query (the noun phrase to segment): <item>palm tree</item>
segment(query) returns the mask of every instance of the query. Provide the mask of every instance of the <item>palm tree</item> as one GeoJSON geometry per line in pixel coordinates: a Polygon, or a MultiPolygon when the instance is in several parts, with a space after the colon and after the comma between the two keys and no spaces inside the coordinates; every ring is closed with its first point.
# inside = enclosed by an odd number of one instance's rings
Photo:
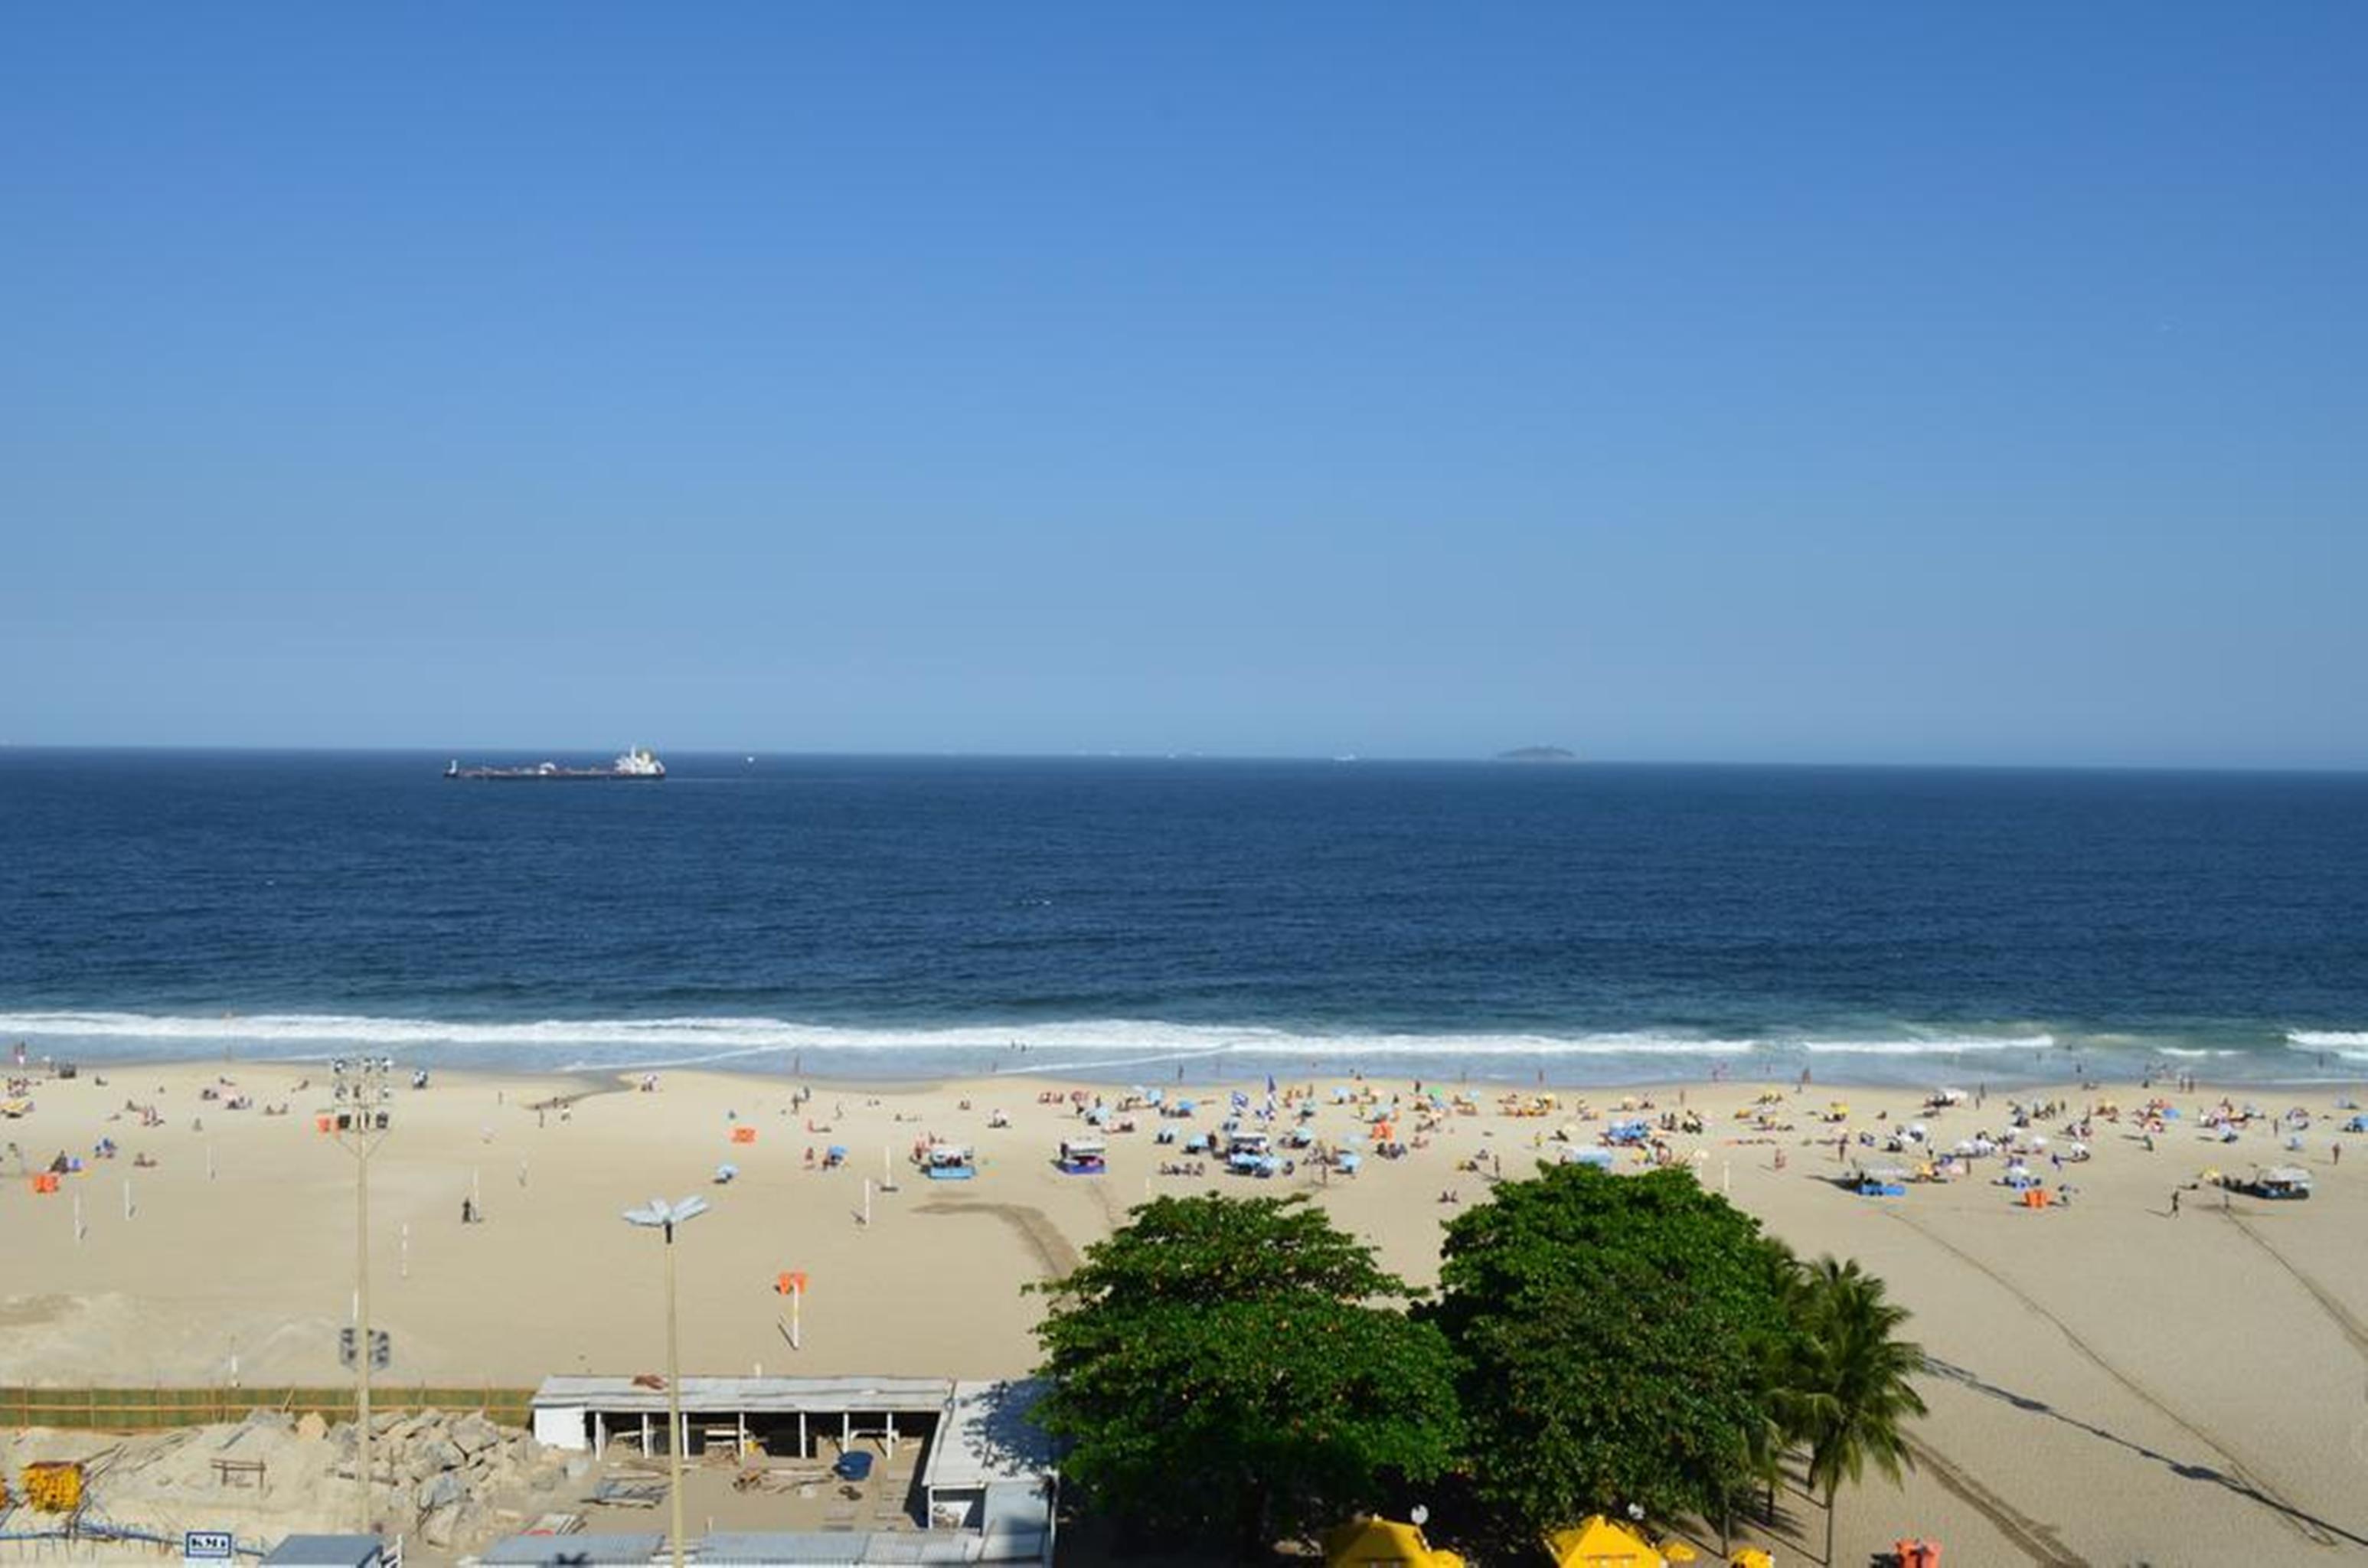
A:
{"type": "MultiPolygon", "coordinates": [[[[1761,1346],[1758,1372],[1761,1393],[1760,1418],[1747,1433],[1746,1471],[1767,1489],[1762,1520],[1772,1526],[1775,1519],[1775,1495],[1786,1454],[1803,1439],[1795,1392],[1801,1377],[1811,1271],[1779,1237],[1763,1236],[1765,1285],[1771,1298],[1780,1304],[1789,1333],[1761,1346]]],[[[1722,1554],[1731,1547],[1730,1518],[1722,1517],[1722,1554]]]]}
{"type": "Polygon", "coordinates": [[[1788,1404],[1801,1437],[1810,1445],[1808,1477],[1812,1489],[1822,1488],[1827,1512],[1825,1562],[1832,1562],[1836,1494],[1844,1479],[1856,1484],[1869,1462],[1896,1484],[1913,1461],[1903,1428],[1907,1418],[1925,1414],[1926,1405],[1908,1380],[1923,1367],[1921,1348],[1895,1335],[1909,1315],[1906,1309],[1886,1300],[1884,1281],[1861,1270],[1855,1259],[1840,1264],[1829,1256],[1807,1267],[1804,1301],[1802,1358],[1788,1404]]]}

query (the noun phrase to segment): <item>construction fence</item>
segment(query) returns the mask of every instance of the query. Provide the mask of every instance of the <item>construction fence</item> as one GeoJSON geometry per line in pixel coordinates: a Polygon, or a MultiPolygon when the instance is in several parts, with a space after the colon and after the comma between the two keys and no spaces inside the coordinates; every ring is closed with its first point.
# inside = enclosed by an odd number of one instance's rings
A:
{"type": "MultiPolygon", "coordinates": [[[[0,1421],[16,1426],[131,1432],[240,1421],[255,1409],[268,1409],[296,1416],[315,1412],[333,1424],[353,1419],[357,1392],[350,1387],[0,1387],[0,1421]]],[[[374,1417],[434,1409],[448,1411],[483,1410],[495,1423],[516,1427],[529,1426],[532,1389],[487,1385],[441,1386],[373,1383],[371,1403],[374,1417]]]]}

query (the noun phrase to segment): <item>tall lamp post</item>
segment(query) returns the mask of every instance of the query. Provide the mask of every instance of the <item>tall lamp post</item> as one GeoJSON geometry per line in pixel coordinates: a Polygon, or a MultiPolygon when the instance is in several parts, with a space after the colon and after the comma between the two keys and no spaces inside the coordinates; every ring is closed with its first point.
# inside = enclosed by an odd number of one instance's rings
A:
{"type": "Polygon", "coordinates": [[[634,1226],[663,1229],[666,1302],[669,1485],[671,1500],[671,1550],[673,1568],[684,1568],[684,1531],[681,1452],[684,1436],[680,1410],[674,1241],[677,1228],[708,1210],[706,1199],[694,1196],[673,1204],[655,1198],[645,1208],[627,1210],[623,1217],[634,1226]]]}
{"type": "Polygon", "coordinates": [[[387,1057],[364,1057],[333,1062],[333,1123],[338,1142],[356,1157],[356,1319],[353,1351],[357,1378],[359,1525],[361,1533],[371,1534],[371,1416],[370,1386],[374,1347],[370,1325],[368,1234],[368,1164],[389,1128],[386,1104],[394,1062],[387,1057]]]}

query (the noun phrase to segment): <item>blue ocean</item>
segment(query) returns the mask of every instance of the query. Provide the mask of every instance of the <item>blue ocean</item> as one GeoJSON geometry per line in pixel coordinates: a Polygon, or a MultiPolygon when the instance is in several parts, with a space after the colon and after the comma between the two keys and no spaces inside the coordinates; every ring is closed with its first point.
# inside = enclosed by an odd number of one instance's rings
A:
{"type": "Polygon", "coordinates": [[[1112,1081],[1349,1074],[1572,1085],[1728,1076],[1935,1083],[2182,1070],[2242,1083],[2368,1074],[2368,776],[1643,766],[672,756],[661,784],[445,780],[441,755],[0,750],[0,1040],[59,1057],[314,1058],[363,1048],[411,1063],[613,1070],[680,1064],[863,1080],[1035,1071],[1112,1081]]]}

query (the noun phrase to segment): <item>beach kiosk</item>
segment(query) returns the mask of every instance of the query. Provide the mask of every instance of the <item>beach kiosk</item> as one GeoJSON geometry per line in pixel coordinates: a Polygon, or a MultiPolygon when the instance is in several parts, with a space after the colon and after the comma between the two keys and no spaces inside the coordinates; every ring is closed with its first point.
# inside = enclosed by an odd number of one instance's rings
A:
{"type": "Polygon", "coordinates": [[[1225,1154],[1227,1168],[1234,1173],[1267,1177],[1279,1174],[1282,1163],[1273,1153],[1269,1135],[1259,1131],[1240,1131],[1232,1135],[1228,1142],[1225,1154]]]}
{"type": "Polygon", "coordinates": [[[1064,1174],[1099,1176],[1106,1172],[1106,1142],[1099,1135],[1063,1139],[1058,1147],[1055,1165],[1064,1174]]]}
{"type": "Polygon", "coordinates": [[[935,1142],[925,1150],[923,1162],[926,1176],[932,1181],[968,1180],[975,1176],[975,1156],[967,1145],[935,1142]]]}
{"type": "Polygon", "coordinates": [[[1903,1197],[1907,1195],[1908,1176],[1905,1170],[1896,1165],[1863,1166],[1856,1170],[1847,1183],[1850,1190],[1862,1197],[1903,1197]]]}
{"type": "Polygon", "coordinates": [[[2285,1200],[2308,1199],[2312,1190],[2312,1178],[2306,1169],[2290,1165],[2258,1168],[2248,1180],[2234,1185],[2248,1195],[2268,1199],[2285,1200]]]}

